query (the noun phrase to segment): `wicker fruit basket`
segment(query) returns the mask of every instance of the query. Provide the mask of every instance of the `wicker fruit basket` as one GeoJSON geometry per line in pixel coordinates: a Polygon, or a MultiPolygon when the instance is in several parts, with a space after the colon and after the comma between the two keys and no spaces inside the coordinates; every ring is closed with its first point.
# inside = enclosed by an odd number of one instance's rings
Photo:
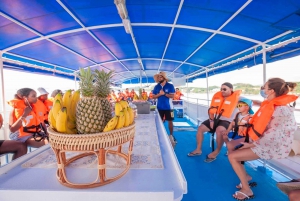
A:
{"type": "Polygon", "coordinates": [[[60,183],[68,187],[77,188],[91,188],[101,186],[112,182],[118,179],[124,175],[129,170],[130,166],[132,149],[133,149],[133,143],[135,132],[135,122],[131,125],[120,129],[114,130],[107,132],[98,133],[94,134],[76,134],[72,135],[68,134],[62,134],[55,131],[49,127],[48,129],[50,145],[52,148],[56,156],[58,166],[57,173],[57,178],[60,183]],[[70,182],[66,176],[66,167],[71,163],[79,159],[94,154],[97,156],[98,162],[98,177],[94,182],[90,183],[81,183],[79,184],[70,182]],[[106,175],[106,156],[108,153],[118,155],[126,160],[126,168],[119,174],[109,179],[106,175]],[[81,152],[80,154],[68,159],[66,157],[66,152],[81,152]],[[122,145],[129,141],[129,146],[128,153],[122,153],[122,145]],[[110,150],[111,147],[118,147],[117,150],[110,150]]]}

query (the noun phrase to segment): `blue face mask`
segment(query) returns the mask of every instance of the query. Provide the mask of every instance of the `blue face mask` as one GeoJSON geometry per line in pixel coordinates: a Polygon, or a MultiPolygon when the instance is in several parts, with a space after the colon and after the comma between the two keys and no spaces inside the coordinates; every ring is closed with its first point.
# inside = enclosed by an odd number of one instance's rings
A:
{"type": "Polygon", "coordinates": [[[260,94],[264,99],[268,97],[267,96],[264,91],[265,90],[260,90],[260,94]]]}

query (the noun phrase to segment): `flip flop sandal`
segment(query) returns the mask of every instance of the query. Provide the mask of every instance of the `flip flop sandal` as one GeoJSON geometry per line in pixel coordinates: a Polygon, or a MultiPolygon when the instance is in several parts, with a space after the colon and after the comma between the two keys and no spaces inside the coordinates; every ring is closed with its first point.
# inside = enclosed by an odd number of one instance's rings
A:
{"type": "MultiPolygon", "coordinates": [[[[255,182],[250,182],[248,183],[249,187],[256,187],[257,185],[257,183],[255,182]]],[[[241,183],[236,186],[237,189],[241,189],[242,188],[242,184],[241,183]]]]}
{"type": "Polygon", "coordinates": [[[204,162],[209,163],[214,161],[215,160],[217,159],[215,158],[210,158],[207,154],[206,156],[206,160],[205,158],[204,162]]]}
{"type": "Polygon", "coordinates": [[[200,153],[196,153],[190,152],[186,155],[190,157],[199,156],[202,154],[200,153]]]}
{"type": "Polygon", "coordinates": [[[234,195],[233,196],[236,200],[241,201],[249,200],[254,198],[254,194],[252,195],[247,195],[244,193],[240,191],[236,191],[234,195]],[[238,195],[238,193],[243,195],[246,196],[242,199],[238,199],[240,198],[234,197],[238,195]]]}

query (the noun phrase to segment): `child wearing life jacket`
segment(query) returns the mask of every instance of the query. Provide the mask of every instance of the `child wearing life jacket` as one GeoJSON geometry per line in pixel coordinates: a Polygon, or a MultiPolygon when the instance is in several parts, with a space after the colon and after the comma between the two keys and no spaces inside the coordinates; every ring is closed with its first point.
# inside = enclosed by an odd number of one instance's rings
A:
{"type": "Polygon", "coordinates": [[[240,98],[239,103],[238,101],[237,107],[239,111],[236,115],[235,118],[230,124],[226,131],[223,132],[223,139],[226,144],[232,139],[233,140],[239,139],[244,137],[243,134],[244,129],[245,131],[245,127],[243,125],[247,124],[253,113],[254,115],[254,111],[252,109],[253,102],[249,99],[245,98],[240,98]]]}
{"type": "Polygon", "coordinates": [[[53,101],[52,101],[48,99],[48,95],[49,93],[43,88],[41,87],[37,89],[37,95],[38,99],[36,103],[35,104],[38,109],[39,113],[38,114],[43,122],[47,125],[49,125],[48,119],[48,115],[53,105],[53,101]]]}
{"type": "Polygon", "coordinates": [[[39,112],[37,107],[34,106],[37,101],[37,96],[36,92],[32,89],[28,88],[23,88],[18,90],[16,95],[14,99],[7,103],[14,108],[10,114],[9,123],[9,128],[11,132],[10,137],[13,140],[19,141],[24,143],[28,146],[37,148],[42,146],[48,143],[48,140],[45,138],[47,135],[45,127],[43,123],[37,114],[39,112]]]}

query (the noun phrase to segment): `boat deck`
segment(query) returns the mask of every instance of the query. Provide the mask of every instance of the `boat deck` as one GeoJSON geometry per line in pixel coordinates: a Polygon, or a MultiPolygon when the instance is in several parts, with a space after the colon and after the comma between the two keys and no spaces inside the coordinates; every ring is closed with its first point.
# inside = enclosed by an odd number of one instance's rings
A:
{"type": "MultiPolygon", "coordinates": [[[[233,200],[232,195],[237,190],[235,187],[239,182],[239,180],[232,169],[226,155],[226,147],[223,148],[216,160],[210,163],[205,163],[204,161],[206,154],[210,153],[211,149],[209,145],[210,136],[209,134],[205,134],[203,145],[203,153],[201,156],[189,157],[186,154],[195,148],[196,125],[185,118],[176,118],[174,122],[174,134],[178,142],[175,148],[175,152],[187,181],[188,185],[188,193],[183,198],[184,201],[200,201],[211,200],[216,201],[233,200]],[[180,126],[180,125],[188,124],[190,126],[180,126]]],[[[286,181],[290,179],[288,175],[281,174],[268,165],[264,165],[261,161],[253,161],[245,164],[247,172],[253,177],[253,181],[256,181],[258,185],[253,190],[256,201],[264,201],[268,200],[277,201],[281,201],[288,200],[287,196],[276,187],[276,183],[279,181],[286,181]]],[[[299,161],[299,156],[282,160],[282,164],[288,160],[292,163],[298,163],[298,167],[300,167],[299,161]]],[[[167,122],[164,123],[166,130],[168,130],[167,122]]]]}

